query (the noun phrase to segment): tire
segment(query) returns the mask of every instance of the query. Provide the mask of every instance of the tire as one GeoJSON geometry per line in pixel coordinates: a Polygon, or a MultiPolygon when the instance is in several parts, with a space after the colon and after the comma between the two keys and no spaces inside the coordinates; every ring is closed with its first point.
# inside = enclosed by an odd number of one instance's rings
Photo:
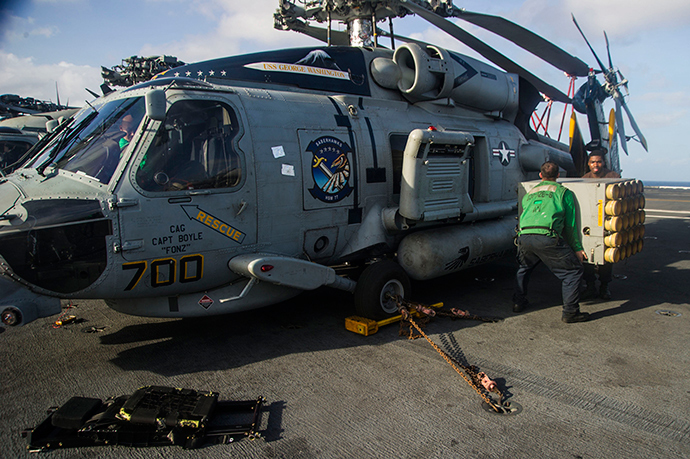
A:
{"type": "Polygon", "coordinates": [[[385,297],[389,294],[409,297],[411,290],[411,284],[409,278],[403,269],[395,262],[388,260],[384,260],[368,266],[359,277],[354,293],[355,309],[358,315],[369,319],[382,320],[398,313],[396,302],[385,297]]]}

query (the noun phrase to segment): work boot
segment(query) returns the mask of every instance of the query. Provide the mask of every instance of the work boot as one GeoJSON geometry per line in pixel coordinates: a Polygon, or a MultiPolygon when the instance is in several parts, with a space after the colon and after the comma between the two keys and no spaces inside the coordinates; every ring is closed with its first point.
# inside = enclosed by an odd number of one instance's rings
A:
{"type": "Polygon", "coordinates": [[[597,293],[596,286],[593,281],[592,283],[587,283],[586,287],[582,294],[581,295],[581,299],[584,301],[595,299],[597,297],[597,293]]]}
{"type": "Polygon", "coordinates": [[[528,300],[523,296],[522,295],[514,294],[512,300],[513,298],[513,312],[515,313],[519,313],[523,311],[530,306],[530,304],[528,300]]]}
{"type": "Polygon", "coordinates": [[[563,313],[562,317],[562,321],[566,323],[584,322],[589,320],[590,314],[586,312],[577,311],[572,313],[563,313]]]}
{"type": "Polygon", "coordinates": [[[530,305],[529,301],[525,300],[523,301],[514,301],[513,312],[515,313],[519,313],[523,311],[530,306],[530,305]]]}
{"type": "Polygon", "coordinates": [[[604,300],[611,300],[611,293],[609,289],[608,284],[603,283],[600,285],[599,292],[599,297],[604,300]]]}

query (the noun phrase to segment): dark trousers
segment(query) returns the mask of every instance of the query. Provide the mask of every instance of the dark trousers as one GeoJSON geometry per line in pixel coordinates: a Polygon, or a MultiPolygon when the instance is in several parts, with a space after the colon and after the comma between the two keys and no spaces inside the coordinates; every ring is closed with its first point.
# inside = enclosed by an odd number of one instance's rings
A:
{"type": "Polygon", "coordinates": [[[580,284],[583,273],[583,267],[571,247],[561,238],[532,234],[518,236],[518,250],[517,259],[519,266],[516,277],[516,286],[513,300],[517,304],[525,304],[527,300],[527,289],[532,271],[542,261],[556,277],[562,281],[563,313],[570,313],[579,312],[580,284]]]}
{"type": "Polygon", "coordinates": [[[583,277],[587,284],[595,285],[596,277],[597,272],[598,274],[600,283],[605,285],[612,281],[612,272],[613,264],[609,263],[604,263],[606,264],[596,266],[592,264],[585,264],[583,277]]]}

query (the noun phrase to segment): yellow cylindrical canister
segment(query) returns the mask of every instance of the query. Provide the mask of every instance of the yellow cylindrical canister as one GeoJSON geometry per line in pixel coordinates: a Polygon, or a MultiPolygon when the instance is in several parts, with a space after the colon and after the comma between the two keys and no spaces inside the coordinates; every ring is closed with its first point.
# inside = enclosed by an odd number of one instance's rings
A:
{"type": "Polygon", "coordinates": [[[638,226],[633,227],[632,232],[633,230],[633,236],[634,234],[633,240],[638,240],[640,237],[640,230],[642,227],[638,225],[638,226]]]}
{"type": "Polygon", "coordinates": [[[605,230],[615,232],[621,231],[623,228],[623,221],[621,217],[607,217],[604,223],[605,230]]]}
{"type": "Polygon", "coordinates": [[[620,261],[620,252],[618,248],[609,248],[605,250],[604,257],[605,261],[611,263],[616,263],[620,261]]]}
{"type": "Polygon", "coordinates": [[[640,223],[640,215],[639,211],[635,211],[637,212],[633,212],[632,217],[633,215],[633,224],[635,225],[639,225],[640,223]]]}
{"type": "Polygon", "coordinates": [[[627,197],[631,197],[636,194],[636,185],[633,183],[635,182],[631,180],[626,182],[627,196],[626,194],[627,197]]]}
{"type": "Polygon", "coordinates": [[[621,194],[621,190],[619,184],[615,183],[611,184],[609,184],[606,189],[606,198],[610,200],[615,200],[619,199],[621,194]]]}
{"type": "Polygon", "coordinates": [[[606,215],[617,216],[622,214],[621,208],[622,209],[621,201],[608,201],[605,206],[605,213],[606,215]]]}
{"type": "Polygon", "coordinates": [[[624,215],[624,228],[627,229],[632,228],[633,225],[634,227],[634,214],[632,213],[628,213],[624,215]]]}
{"type": "Polygon", "coordinates": [[[604,239],[605,245],[608,247],[617,247],[621,246],[622,238],[623,240],[621,233],[617,232],[607,236],[604,239]]]}
{"type": "Polygon", "coordinates": [[[620,200],[621,214],[626,214],[628,211],[628,199],[625,198],[620,200]]]}

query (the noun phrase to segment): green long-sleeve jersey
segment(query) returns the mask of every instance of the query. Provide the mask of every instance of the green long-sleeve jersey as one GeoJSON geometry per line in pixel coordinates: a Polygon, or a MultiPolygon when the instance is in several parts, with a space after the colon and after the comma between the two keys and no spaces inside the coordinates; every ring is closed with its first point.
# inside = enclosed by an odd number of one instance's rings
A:
{"type": "Polygon", "coordinates": [[[575,252],[583,249],[581,238],[577,226],[575,201],[574,194],[558,182],[542,181],[523,197],[522,202],[523,211],[520,217],[519,224],[520,229],[519,234],[541,234],[553,236],[561,235],[575,252]]]}

